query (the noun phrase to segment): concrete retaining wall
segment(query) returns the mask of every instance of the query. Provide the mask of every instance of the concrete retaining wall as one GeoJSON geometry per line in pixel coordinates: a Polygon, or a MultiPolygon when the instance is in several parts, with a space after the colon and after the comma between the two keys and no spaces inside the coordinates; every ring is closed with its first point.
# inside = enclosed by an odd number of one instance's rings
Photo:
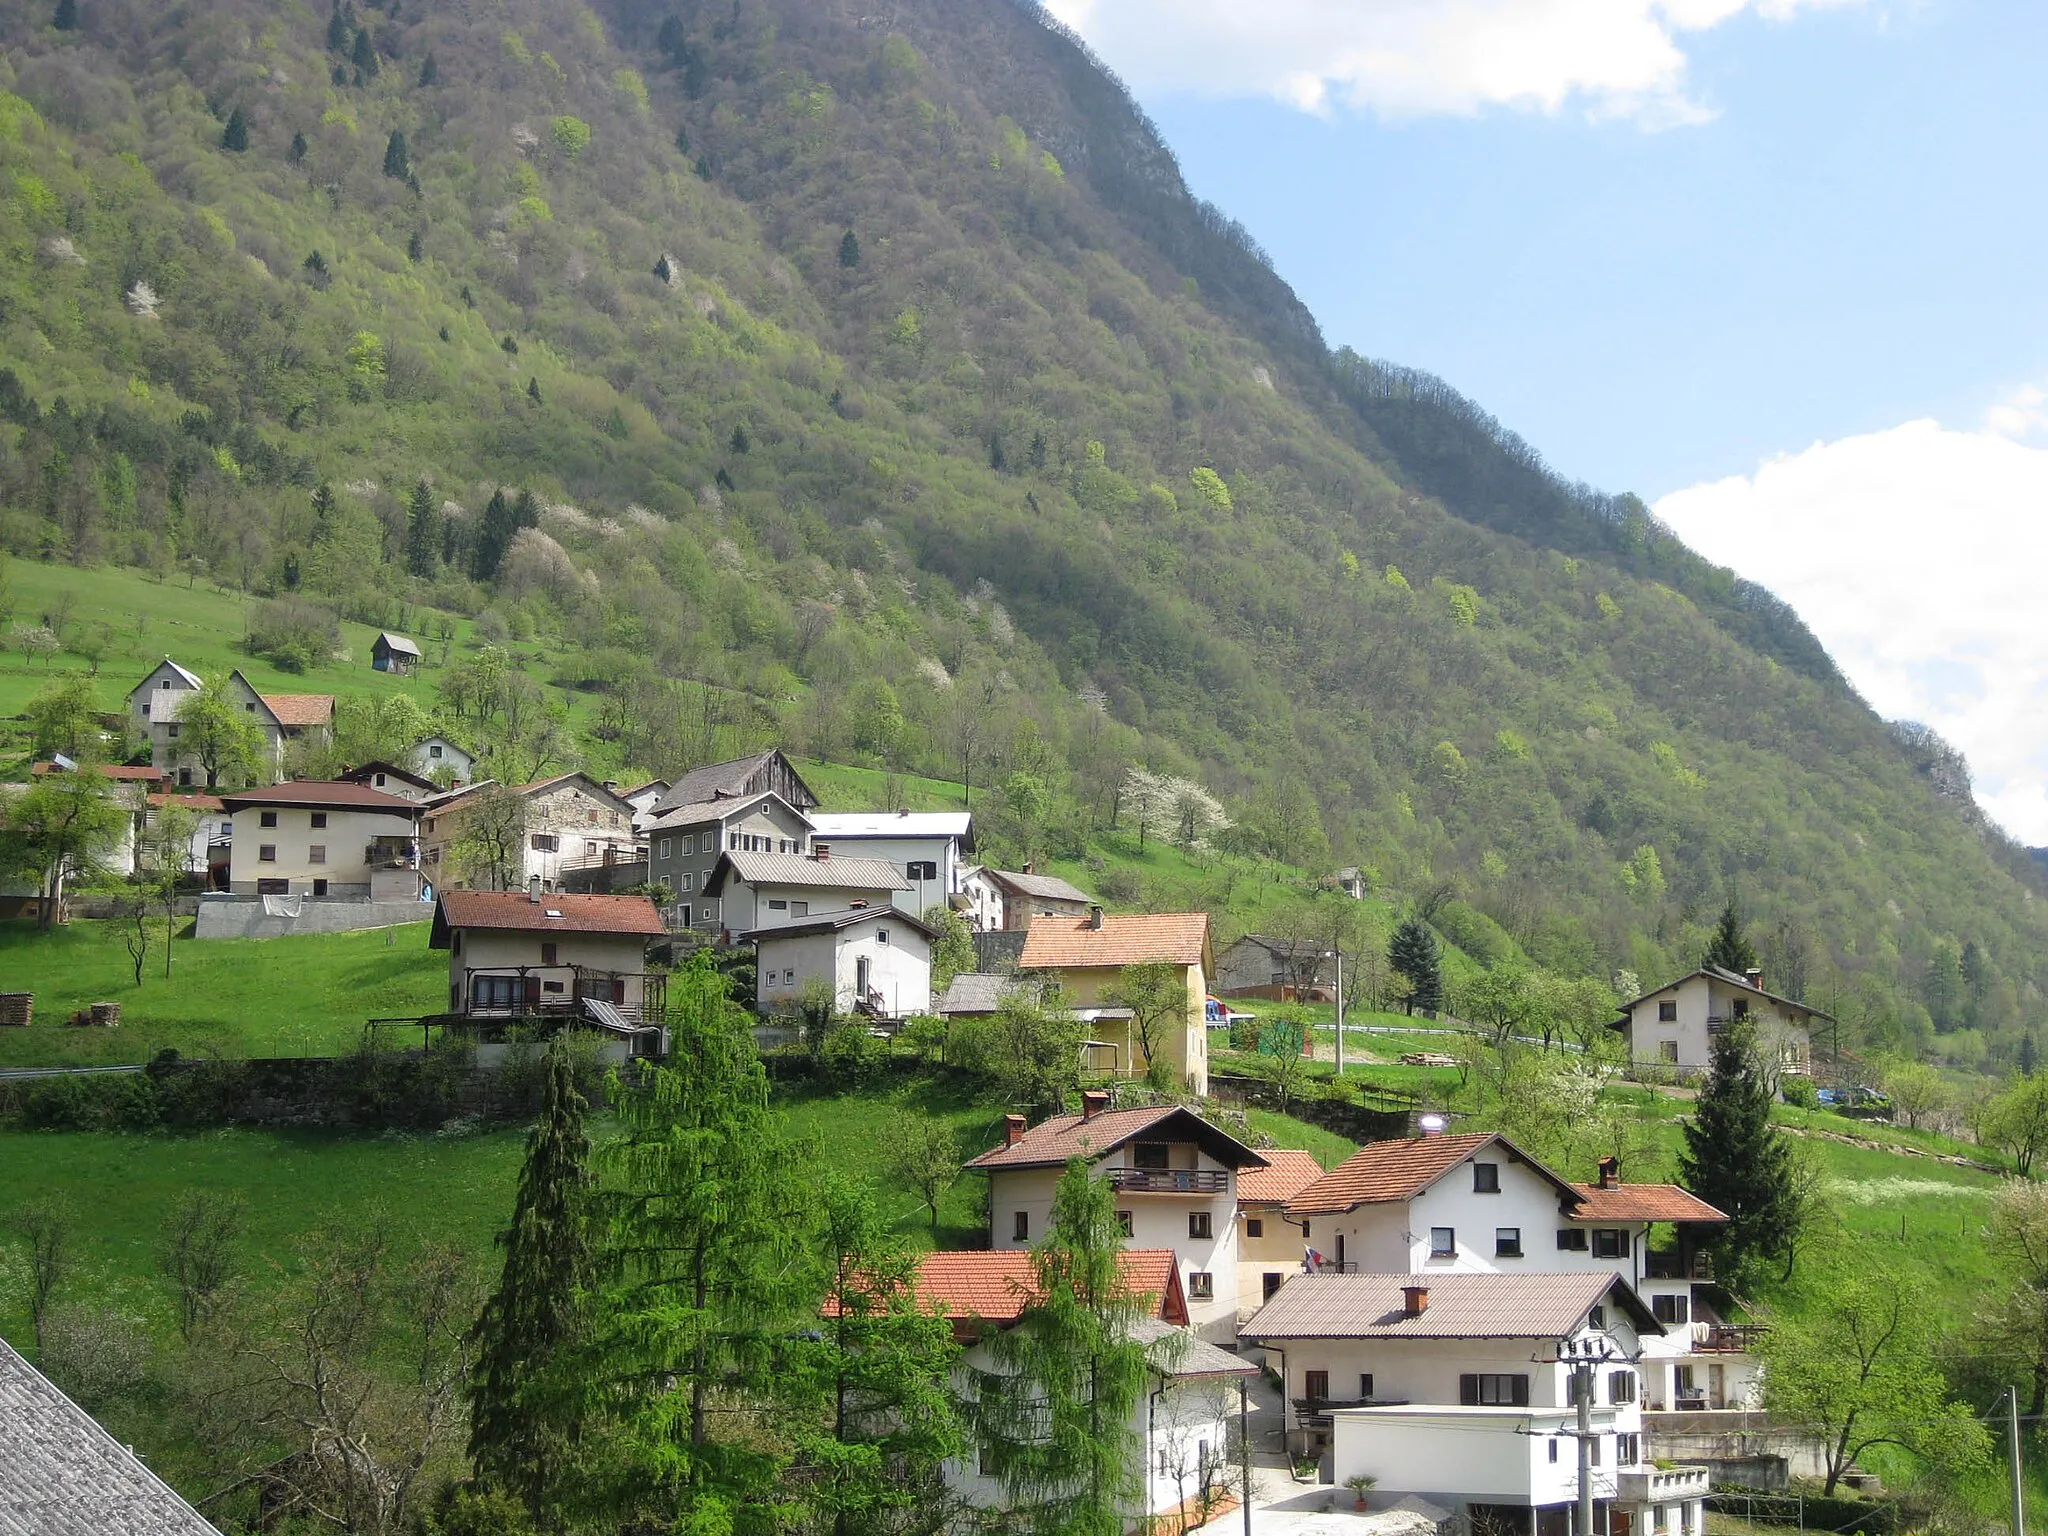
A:
{"type": "Polygon", "coordinates": [[[433,917],[432,903],[417,900],[386,902],[354,901],[321,901],[305,898],[299,918],[268,916],[261,900],[216,899],[202,900],[197,913],[195,935],[199,939],[238,938],[270,939],[297,933],[329,933],[378,928],[425,921],[433,917]]]}

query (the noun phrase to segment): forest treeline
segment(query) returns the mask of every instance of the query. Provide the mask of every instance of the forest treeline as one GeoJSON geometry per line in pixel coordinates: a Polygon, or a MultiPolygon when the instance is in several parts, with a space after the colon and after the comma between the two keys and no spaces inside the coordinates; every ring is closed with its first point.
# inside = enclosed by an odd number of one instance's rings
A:
{"type": "Polygon", "coordinates": [[[2013,1061],[2042,1007],[2040,869],[1982,822],[1947,757],[1875,719],[1784,605],[1686,551],[1632,499],[1586,492],[1438,381],[1331,352],[1247,235],[1193,200],[1144,117],[1074,41],[1008,0],[906,0],[883,28],[851,4],[344,5],[298,16],[240,0],[167,10],[132,0],[78,0],[64,29],[45,0],[0,0],[0,545],[22,560],[122,564],[383,624],[420,607],[476,617],[483,640],[543,639],[569,659],[545,682],[595,697],[595,723],[562,754],[616,778],[764,744],[999,787],[1018,781],[1018,835],[1060,852],[1115,820],[1131,767],[1206,784],[1259,852],[1316,871],[1357,864],[1378,891],[1415,900],[1444,887],[1529,961],[1571,976],[1662,975],[1694,953],[1706,921],[1734,896],[1768,935],[1778,977],[1823,987],[1878,1042],[1975,1064],[2013,1061]]]}

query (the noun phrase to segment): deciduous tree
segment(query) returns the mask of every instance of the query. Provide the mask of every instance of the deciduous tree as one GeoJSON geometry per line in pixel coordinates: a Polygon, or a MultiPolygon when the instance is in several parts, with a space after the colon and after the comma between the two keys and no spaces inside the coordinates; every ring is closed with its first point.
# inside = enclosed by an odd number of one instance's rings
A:
{"type": "Polygon", "coordinates": [[[1173,1062],[1164,1052],[1176,1033],[1186,1034],[1190,1002],[1185,968],[1161,960],[1126,966],[1104,997],[1114,1005],[1132,1010],[1131,1035],[1144,1057],[1147,1078],[1156,1089],[1172,1088],[1173,1062]]]}

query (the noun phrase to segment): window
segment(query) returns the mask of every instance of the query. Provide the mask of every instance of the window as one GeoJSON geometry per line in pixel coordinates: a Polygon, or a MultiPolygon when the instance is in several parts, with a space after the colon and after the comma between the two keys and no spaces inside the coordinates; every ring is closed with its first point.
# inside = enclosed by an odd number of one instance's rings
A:
{"type": "Polygon", "coordinates": [[[160,690],[168,690],[171,686],[171,681],[168,679],[160,679],[158,686],[160,690]]]}
{"type": "Polygon", "coordinates": [[[1559,1460],[1559,1440],[1553,1436],[1548,1442],[1548,1459],[1551,1464],[1556,1464],[1559,1460]]]}
{"type": "Polygon", "coordinates": [[[1212,1221],[1210,1212],[1198,1210],[1188,1212],[1188,1234],[1191,1239],[1210,1239],[1212,1235],[1212,1221]]]}
{"type": "Polygon", "coordinates": [[[1636,1400],[1636,1377],[1634,1371],[1623,1370],[1609,1373],[1609,1402],[1617,1406],[1632,1403],[1636,1400]]]}
{"type": "Polygon", "coordinates": [[[681,840],[680,851],[683,856],[688,856],[694,853],[694,836],[684,836],[681,840]]]}
{"type": "Polygon", "coordinates": [[[533,851],[548,852],[554,852],[558,850],[560,840],[556,834],[532,834],[530,841],[530,846],[533,851]]]}
{"type": "Polygon", "coordinates": [[[1359,1380],[1359,1396],[1361,1400],[1371,1400],[1374,1396],[1374,1378],[1372,1373],[1361,1373],[1359,1380]]]}
{"type": "Polygon", "coordinates": [[[1169,1168],[1169,1147],[1162,1143],[1137,1143],[1133,1150],[1133,1166],[1138,1169],[1163,1170],[1169,1168]]]}
{"type": "Polygon", "coordinates": [[[1127,1238],[1133,1236],[1133,1212],[1126,1210],[1116,1212],[1117,1224],[1123,1236],[1127,1238]]]}
{"type": "Polygon", "coordinates": [[[796,971],[792,968],[787,968],[782,972],[784,985],[793,985],[796,980],[796,971]]]}
{"type": "Polygon", "coordinates": [[[541,964],[545,966],[554,966],[558,964],[558,945],[553,942],[543,942],[540,947],[541,953],[541,964]]]}
{"type": "Polygon", "coordinates": [[[312,894],[316,897],[325,897],[328,893],[328,881],[322,877],[312,881],[312,894]]]}
{"type": "Polygon", "coordinates": [[[789,903],[786,899],[770,899],[767,904],[769,910],[787,912],[789,903]]]}
{"type": "Polygon", "coordinates": [[[561,981],[544,981],[542,985],[544,991],[550,994],[562,994],[565,990],[565,983],[561,981]]]}
{"type": "Polygon", "coordinates": [[[684,871],[679,876],[680,883],[679,888],[683,892],[688,893],[694,890],[695,879],[694,872],[684,871]]]}
{"type": "Polygon", "coordinates": [[[1604,1306],[1595,1306],[1589,1309],[1587,1321],[1589,1327],[1598,1330],[1604,1330],[1606,1326],[1605,1311],[1604,1306]]]}
{"type": "Polygon", "coordinates": [[[313,844],[308,847],[308,864],[313,865],[324,865],[326,861],[326,845],[320,844],[313,844]]]}
{"type": "Polygon", "coordinates": [[[1262,1301],[1270,1300],[1281,1288],[1285,1281],[1285,1273],[1278,1271],[1265,1271],[1262,1276],[1262,1301]]]}
{"type": "Polygon", "coordinates": [[[324,829],[328,824],[328,817],[326,812],[313,812],[310,816],[310,824],[313,829],[324,829]]]}
{"type": "Polygon", "coordinates": [[[935,861],[912,860],[908,862],[905,869],[906,877],[913,881],[937,879],[938,867],[935,861]]]}
{"type": "Polygon", "coordinates": [[[1305,1241],[1311,1236],[1311,1223],[1305,1219],[1301,1225],[1302,1236],[1305,1241]]]}
{"type": "Polygon", "coordinates": [[[1621,1259],[1629,1257],[1629,1234],[1624,1229],[1597,1229],[1592,1232],[1592,1253],[1594,1257],[1606,1259],[1621,1259]]]}
{"type": "Polygon", "coordinates": [[[1679,1042],[1673,1039],[1659,1042],[1659,1057],[1662,1062],[1675,1065],[1679,1060],[1679,1042]]]}
{"type": "Polygon", "coordinates": [[[687,929],[692,926],[692,909],[690,905],[680,904],[675,908],[676,916],[675,921],[680,928],[687,929]]]}
{"type": "Polygon", "coordinates": [[[430,759],[438,760],[442,758],[443,754],[443,747],[439,744],[429,744],[428,751],[430,759]]]}
{"type": "Polygon", "coordinates": [[[192,774],[190,768],[179,768],[178,773],[178,782],[181,787],[189,787],[192,783],[192,774]]]}
{"type": "Polygon", "coordinates": [[[1689,1311],[1690,1298],[1684,1295],[1658,1294],[1652,1298],[1653,1315],[1660,1324],[1671,1325],[1687,1324],[1690,1320],[1689,1311]]]}
{"type": "Polygon", "coordinates": [[[728,851],[741,851],[741,835],[736,832],[730,832],[728,836],[728,851]]]}
{"type": "Polygon", "coordinates": [[[672,839],[664,838],[659,840],[658,856],[661,860],[668,861],[672,856],[672,839]]]}
{"type": "Polygon", "coordinates": [[[259,813],[259,826],[266,829],[278,827],[278,813],[274,811],[264,811],[259,813]]]}
{"type": "Polygon", "coordinates": [[[276,845],[260,844],[258,851],[258,862],[273,863],[277,862],[276,845]]]}
{"type": "Polygon", "coordinates": [[[1430,1234],[1430,1258],[1453,1258],[1456,1254],[1455,1230],[1450,1227],[1432,1227],[1430,1234]]]}
{"type": "Polygon", "coordinates": [[[1304,1396],[1311,1401],[1327,1401],[1329,1397],[1329,1376],[1327,1370],[1311,1370],[1304,1373],[1304,1396]]]}
{"type": "Polygon", "coordinates": [[[790,911],[792,917],[806,916],[810,913],[808,901],[802,901],[792,900],[790,911]]]}
{"type": "Polygon", "coordinates": [[[1211,1273],[1198,1271],[1189,1273],[1189,1299],[1209,1299],[1213,1297],[1213,1277],[1211,1273]]]}
{"type": "Polygon", "coordinates": [[[584,846],[585,856],[592,858],[598,857],[602,853],[604,845],[596,840],[586,840],[584,846]]]}
{"type": "Polygon", "coordinates": [[[1557,1230],[1557,1250],[1562,1251],[1586,1252],[1589,1245],[1585,1229],[1567,1228],[1557,1230]]]}
{"type": "Polygon", "coordinates": [[[890,932],[886,928],[877,930],[877,943],[881,945],[887,945],[890,941],[890,932]]]}
{"type": "Polygon", "coordinates": [[[1020,1242],[1028,1241],[1030,1232],[1029,1213],[1021,1210],[1013,1213],[1013,1241],[1020,1242]]]}
{"type": "Polygon", "coordinates": [[[1498,1164],[1483,1162],[1473,1164],[1473,1189],[1474,1193],[1494,1194],[1500,1192],[1498,1164]]]}
{"type": "Polygon", "coordinates": [[[1590,1452],[1589,1461],[1591,1466],[1597,1467],[1602,1464],[1601,1448],[1603,1437],[1598,1435],[1587,1436],[1587,1442],[1590,1452]]]}
{"type": "Polygon", "coordinates": [[[1733,1001],[1733,1018],[1737,1021],[1742,1021],[1747,1019],[1749,1015],[1749,1003],[1747,999],[1738,998],[1733,1001]]]}
{"type": "Polygon", "coordinates": [[[1516,1258],[1522,1257],[1521,1235],[1519,1228],[1504,1227],[1495,1229],[1495,1257],[1516,1258]]]}
{"type": "Polygon", "coordinates": [[[1640,1436],[1635,1433],[1623,1433],[1616,1436],[1616,1465],[1621,1466],[1633,1466],[1640,1462],[1640,1436]]]}
{"type": "Polygon", "coordinates": [[[481,976],[472,977],[472,996],[473,1006],[488,1008],[512,1008],[520,1002],[522,989],[518,978],[509,976],[481,976]]]}
{"type": "Polygon", "coordinates": [[[1467,1373],[1460,1376],[1461,1405],[1470,1406],[1529,1406],[1529,1376],[1525,1374],[1505,1374],[1467,1373]]]}
{"type": "Polygon", "coordinates": [[[171,739],[177,739],[180,732],[180,728],[178,723],[172,721],[167,728],[167,736],[171,739]]]}
{"type": "Polygon", "coordinates": [[[658,877],[658,883],[665,889],[673,889],[672,877],[665,873],[658,877]]]}
{"type": "Polygon", "coordinates": [[[266,878],[257,880],[258,895],[288,895],[290,891],[290,884],[288,880],[280,878],[266,878]]]}
{"type": "Polygon", "coordinates": [[[1254,1239],[1263,1237],[1263,1218],[1247,1218],[1246,1225],[1246,1237],[1254,1239]]]}
{"type": "Polygon", "coordinates": [[[1675,1000],[1665,1000],[1658,1003],[1658,1022],[1666,1023],[1677,1022],[1677,1004],[1675,1000]]]}

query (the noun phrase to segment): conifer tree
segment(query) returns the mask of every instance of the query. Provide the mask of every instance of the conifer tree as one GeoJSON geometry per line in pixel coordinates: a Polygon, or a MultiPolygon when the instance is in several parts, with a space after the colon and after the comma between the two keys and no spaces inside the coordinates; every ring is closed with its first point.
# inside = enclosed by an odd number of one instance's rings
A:
{"type": "Polygon", "coordinates": [[[542,394],[538,385],[537,376],[531,376],[526,391],[531,401],[537,405],[542,403],[542,394]]]}
{"type": "Polygon", "coordinates": [[[222,136],[222,147],[228,151],[240,153],[247,150],[249,140],[247,118],[238,105],[232,111],[222,136]]]}
{"type": "Polygon", "coordinates": [[[430,51],[424,59],[418,78],[418,85],[423,88],[438,85],[438,65],[435,55],[430,51]]]}
{"type": "Polygon", "coordinates": [[[412,575],[429,580],[436,575],[439,546],[438,513],[431,487],[425,478],[420,478],[409,497],[407,535],[407,565],[412,575]]]}
{"type": "Polygon", "coordinates": [[[861,248],[854,230],[850,228],[844,233],[839,249],[839,263],[842,268],[851,269],[859,268],[861,261],[861,248]]]}
{"type": "Polygon", "coordinates": [[[1684,1124],[1680,1169],[1682,1184],[1730,1218],[1716,1239],[1717,1278],[1738,1291],[1765,1261],[1783,1256],[1796,1205],[1789,1150],[1770,1117],[1774,1091],[1758,1057],[1753,1030],[1749,1024],[1731,1022],[1714,1038],[1708,1079],[1698,1096],[1693,1117],[1684,1124]]]}
{"type": "Polygon", "coordinates": [[[488,581],[494,578],[518,528],[514,511],[503,490],[499,488],[493,491],[483,512],[474,542],[471,574],[476,581],[488,581]]]}
{"type": "Polygon", "coordinates": [[[943,1497],[939,1467],[961,1449],[961,1433],[950,1390],[950,1372],[959,1352],[949,1323],[921,1304],[915,1290],[920,1257],[879,1213],[872,1188],[837,1177],[827,1180],[820,1204],[818,1242],[827,1263],[822,1329],[794,1361],[794,1379],[809,1400],[794,1421],[804,1426],[795,1473],[806,1489],[812,1528],[839,1536],[864,1536],[899,1529],[913,1511],[928,1510],[943,1497]]]}
{"type": "Polygon", "coordinates": [[[971,1372],[972,1397],[965,1409],[987,1473],[1001,1485],[1022,1529],[1074,1536],[1122,1536],[1140,1490],[1134,1412],[1147,1386],[1145,1347],[1131,1335],[1145,1308],[1124,1281],[1120,1255],[1124,1241],[1113,1190],[1078,1158],[1070,1161],[1056,1188],[1050,1231],[1032,1256],[1038,1294],[1014,1326],[990,1340],[991,1368],[971,1372]]]}
{"type": "Polygon", "coordinates": [[[687,35],[679,19],[672,11],[664,18],[657,32],[657,47],[674,64],[687,49],[687,35]]]}
{"type": "Polygon", "coordinates": [[[288,152],[288,162],[296,166],[303,162],[308,151],[308,144],[302,131],[295,131],[288,152]]]}
{"type": "Polygon", "coordinates": [[[752,442],[743,425],[736,425],[729,440],[730,451],[737,455],[744,455],[750,452],[752,442]]]}
{"type": "Polygon", "coordinates": [[[77,28],[79,19],[76,0],[58,0],[52,19],[52,26],[59,31],[71,31],[77,28]]]}
{"type": "Polygon", "coordinates": [[[406,179],[411,173],[408,148],[405,135],[402,130],[393,130],[388,140],[383,165],[383,172],[386,176],[401,180],[406,179]]]}
{"type": "Polygon", "coordinates": [[[1731,899],[1724,908],[1703,958],[1703,964],[1740,976],[1757,966],[1756,952],[1744,933],[1742,920],[1735,902],[1731,899]]]}
{"type": "Polygon", "coordinates": [[[340,6],[337,2],[331,8],[330,17],[326,33],[326,41],[329,51],[337,53],[345,53],[350,45],[350,30],[341,10],[340,6]]]}
{"type": "Polygon", "coordinates": [[[351,60],[359,84],[375,78],[380,70],[378,55],[367,28],[356,31],[351,60]]]}
{"type": "Polygon", "coordinates": [[[409,238],[407,248],[408,259],[413,263],[417,263],[423,260],[425,251],[424,238],[425,234],[423,230],[415,229],[409,238]]]}
{"type": "Polygon", "coordinates": [[[470,1457],[480,1480],[519,1496],[536,1521],[545,1521],[579,1432],[575,1397],[557,1376],[585,1332],[582,1292],[593,1276],[588,1216],[591,1186],[584,1101],[563,1036],[558,1035],[546,1052],[543,1109],[528,1137],[511,1225],[497,1236],[505,1258],[499,1285],[484,1307],[473,1332],[479,1355],[471,1386],[470,1457]]]}
{"type": "Polygon", "coordinates": [[[605,1384],[607,1463],[593,1480],[591,1501],[608,1526],[737,1532],[774,1529],[789,1448],[780,1437],[730,1433],[726,1416],[733,1403],[772,1404],[788,1387],[783,1358],[797,1329],[815,1326],[816,1290],[807,1285],[798,1163],[768,1102],[767,1080],[753,1042],[751,1017],[733,1004],[707,950],[701,950],[669,982],[670,1062],[618,1098],[621,1134],[598,1153],[607,1212],[602,1327],[590,1380],[605,1384]]]}
{"type": "Polygon", "coordinates": [[[1440,952],[1434,934],[1420,918],[1410,917],[1402,922],[1391,937],[1388,952],[1389,964],[1406,982],[1409,989],[1405,1001],[1406,1011],[1411,1014],[1418,1008],[1434,1010],[1442,1008],[1443,996],[1440,952]]]}

